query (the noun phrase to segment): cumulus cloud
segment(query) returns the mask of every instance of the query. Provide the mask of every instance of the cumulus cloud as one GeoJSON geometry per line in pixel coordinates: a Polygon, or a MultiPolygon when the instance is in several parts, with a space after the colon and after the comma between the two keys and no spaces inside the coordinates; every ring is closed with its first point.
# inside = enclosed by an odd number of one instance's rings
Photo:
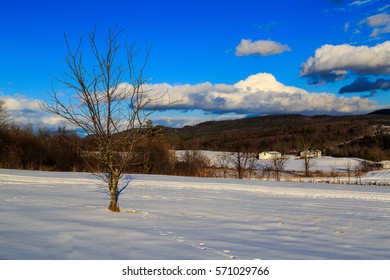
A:
{"type": "Polygon", "coordinates": [[[346,44],[340,45],[324,45],[315,51],[314,56],[310,57],[306,62],[301,65],[300,76],[310,78],[310,84],[329,82],[339,79],[344,79],[349,71],[354,74],[368,74],[375,75],[390,74],[390,41],[387,41],[374,47],[362,46],[357,47],[346,44]]]}
{"type": "Polygon", "coordinates": [[[262,73],[253,75],[232,85],[204,83],[195,85],[180,85],[158,84],[150,85],[157,91],[161,91],[168,90],[171,100],[181,100],[170,106],[171,109],[186,110],[193,110],[200,109],[208,113],[222,114],[229,113],[243,114],[288,113],[298,112],[315,114],[320,113],[340,113],[365,112],[376,109],[375,102],[357,97],[350,98],[338,97],[333,94],[325,93],[311,93],[299,88],[285,85],[277,81],[273,75],[268,73],[262,73]]]}
{"type": "Polygon", "coordinates": [[[17,94],[11,95],[13,96],[7,95],[2,97],[5,101],[7,110],[11,115],[12,121],[18,124],[27,124],[31,123],[36,126],[47,127],[56,127],[64,125],[64,119],[60,118],[60,117],[49,114],[42,111],[39,104],[40,100],[36,99],[29,98],[23,95],[17,94]]]}
{"type": "Polygon", "coordinates": [[[291,49],[287,46],[289,45],[281,44],[280,43],[270,40],[260,40],[252,42],[252,40],[250,40],[242,39],[240,43],[236,48],[236,55],[239,56],[246,56],[250,55],[261,56],[266,56],[279,54],[287,51],[291,51],[291,49]]]}
{"type": "Polygon", "coordinates": [[[35,99],[31,99],[25,96],[18,94],[16,94],[12,96],[4,96],[3,98],[5,101],[7,106],[7,110],[13,111],[24,110],[35,111],[40,109],[39,102],[39,101],[35,99]]]}
{"type": "Polygon", "coordinates": [[[377,90],[384,90],[386,91],[390,89],[390,80],[384,79],[377,79],[377,80],[373,82],[369,81],[366,77],[359,77],[361,78],[357,78],[354,82],[349,85],[342,87],[339,91],[340,94],[346,93],[361,92],[371,92],[371,94],[375,94],[377,90]]]}

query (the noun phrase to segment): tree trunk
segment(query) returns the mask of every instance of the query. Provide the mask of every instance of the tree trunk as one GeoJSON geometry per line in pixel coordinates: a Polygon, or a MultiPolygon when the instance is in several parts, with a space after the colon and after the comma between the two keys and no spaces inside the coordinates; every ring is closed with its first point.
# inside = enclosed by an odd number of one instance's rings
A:
{"type": "Polygon", "coordinates": [[[120,210],[118,202],[118,195],[116,194],[111,194],[111,198],[109,207],[107,208],[110,210],[114,212],[120,212],[120,210]]]}
{"type": "Polygon", "coordinates": [[[119,195],[118,190],[119,174],[120,173],[116,174],[118,172],[111,172],[113,173],[109,173],[109,184],[110,200],[110,204],[108,208],[110,210],[114,212],[120,212],[119,204],[118,201],[119,195]]]}

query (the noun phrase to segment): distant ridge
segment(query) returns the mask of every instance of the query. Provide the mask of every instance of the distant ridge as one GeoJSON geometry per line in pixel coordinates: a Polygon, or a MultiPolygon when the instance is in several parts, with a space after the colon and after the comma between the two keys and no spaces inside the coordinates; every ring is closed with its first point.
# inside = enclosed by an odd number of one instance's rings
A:
{"type": "Polygon", "coordinates": [[[370,113],[367,114],[369,115],[390,115],[390,109],[380,109],[382,110],[377,110],[370,113]]]}

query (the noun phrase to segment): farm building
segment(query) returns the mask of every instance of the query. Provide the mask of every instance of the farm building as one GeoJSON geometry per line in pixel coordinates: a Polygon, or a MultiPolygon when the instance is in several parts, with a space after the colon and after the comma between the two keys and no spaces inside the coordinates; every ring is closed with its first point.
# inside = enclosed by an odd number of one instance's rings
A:
{"type": "Polygon", "coordinates": [[[382,167],[380,168],[386,169],[390,169],[390,160],[386,160],[379,162],[379,165],[382,167]]]}
{"type": "Polygon", "coordinates": [[[300,157],[305,158],[317,158],[322,156],[322,152],[319,150],[307,150],[300,152],[300,157]]]}
{"type": "Polygon", "coordinates": [[[280,152],[274,151],[264,151],[258,154],[260,155],[258,156],[260,160],[274,159],[278,159],[282,157],[282,154],[280,152]]]}

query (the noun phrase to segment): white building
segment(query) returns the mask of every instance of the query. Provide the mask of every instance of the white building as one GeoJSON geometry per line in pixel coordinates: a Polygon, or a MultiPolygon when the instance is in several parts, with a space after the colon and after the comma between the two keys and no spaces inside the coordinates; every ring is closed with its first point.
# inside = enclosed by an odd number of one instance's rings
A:
{"type": "Polygon", "coordinates": [[[390,169],[390,160],[386,160],[379,162],[380,166],[384,169],[390,169]]]}
{"type": "Polygon", "coordinates": [[[259,159],[262,160],[274,159],[278,159],[282,157],[282,154],[280,152],[274,151],[266,151],[259,153],[259,159]]]}
{"type": "Polygon", "coordinates": [[[307,150],[300,152],[300,157],[305,158],[317,158],[322,156],[322,152],[319,150],[307,150]]]}

